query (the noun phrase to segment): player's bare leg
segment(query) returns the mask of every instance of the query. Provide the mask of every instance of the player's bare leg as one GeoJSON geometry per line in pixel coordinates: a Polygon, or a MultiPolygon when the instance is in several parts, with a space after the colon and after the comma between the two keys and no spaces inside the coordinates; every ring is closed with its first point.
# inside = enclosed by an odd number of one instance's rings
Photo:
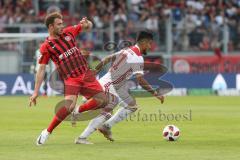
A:
{"type": "Polygon", "coordinates": [[[78,107],[78,110],[75,110],[79,112],[77,113],[81,113],[85,111],[98,109],[99,108],[103,108],[107,103],[107,99],[105,94],[103,93],[105,92],[100,92],[89,99],[83,104],[78,107]]]}

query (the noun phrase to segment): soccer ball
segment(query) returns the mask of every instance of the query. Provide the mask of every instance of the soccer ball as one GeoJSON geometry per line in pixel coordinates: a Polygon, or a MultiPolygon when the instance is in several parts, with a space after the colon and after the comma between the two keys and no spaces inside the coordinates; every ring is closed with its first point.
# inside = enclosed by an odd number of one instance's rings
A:
{"type": "Polygon", "coordinates": [[[180,134],[180,132],[179,128],[173,125],[167,125],[163,130],[163,135],[164,139],[168,140],[169,141],[175,141],[179,138],[180,134]]]}

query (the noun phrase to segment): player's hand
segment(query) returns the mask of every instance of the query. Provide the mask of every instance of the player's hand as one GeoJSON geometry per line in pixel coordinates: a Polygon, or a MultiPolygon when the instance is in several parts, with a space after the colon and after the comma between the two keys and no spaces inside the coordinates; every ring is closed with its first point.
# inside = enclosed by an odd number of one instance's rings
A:
{"type": "Polygon", "coordinates": [[[87,17],[84,17],[80,20],[80,24],[83,24],[88,22],[87,17]]]}
{"type": "Polygon", "coordinates": [[[156,98],[160,100],[162,105],[164,102],[164,96],[157,96],[156,98]]]}
{"type": "Polygon", "coordinates": [[[88,31],[92,28],[93,25],[92,22],[87,19],[87,17],[84,17],[84,19],[83,17],[81,21],[80,19],[80,23],[83,29],[83,30],[88,31]]]}
{"type": "Polygon", "coordinates": [[[163,104],[164,102],[164,96],[161,95],[160,96],[156,90],[153,95],[162,102],[160,103],[163,104]]]}
{"type": "Polygon", "coordinates": [[[29,107],[33,106],[32,105],[36,106],[36,100],[38,96],[38,94],[37,93],[33,93],[33,94],[29,99],[29,107]]]}

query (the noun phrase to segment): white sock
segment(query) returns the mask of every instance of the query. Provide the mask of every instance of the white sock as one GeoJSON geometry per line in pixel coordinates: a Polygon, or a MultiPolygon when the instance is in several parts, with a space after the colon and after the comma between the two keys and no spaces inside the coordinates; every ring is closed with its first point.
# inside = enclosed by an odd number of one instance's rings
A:
{"type": "Polygon", "coordinates": [[[109,113],[103,113],[105,114],[101,114],[95,118],[90,121],[88,125],[82,133],[81,132],[80,138],[86,138],[90,136],[94,131],[108,119],[110,118],[111,114],[109,113]]]}
{"type": "Polygon", "coordinates": [[[127,116],[132,114],[132,113],[136,111],[137,110],[127,109],[129,108],[125,108],[121,107],[123,108],[118,109],[118,111],[108,120],[103,124],[110,128],[115,124],[121,121],[122,121],[127,118],[127,116]]]}

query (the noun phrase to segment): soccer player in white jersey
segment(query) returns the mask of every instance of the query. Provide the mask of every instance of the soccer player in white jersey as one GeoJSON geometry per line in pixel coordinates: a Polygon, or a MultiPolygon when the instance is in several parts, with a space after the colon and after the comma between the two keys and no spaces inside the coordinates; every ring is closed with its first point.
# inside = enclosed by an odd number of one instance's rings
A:
{"type": "MultiPolygon", "coordinates": [[[[163,103],[164,101],[164,97],[158,94],[158,92],[152,88],[150,84],[143,78],[144,74],[143,69],[144,63],[143,54],[145,55],[150,48],[153,40],[153,35],[149,30],[139,31],[136,41],[137,41],[136,45],[123,49],[118,52],[107,57],[101,62],[97,65],[96,70],[98,72],[108,63],[113,62],[109,70],[99,81],[103,88],[107,94],[109,100],[107,105],[103,109],[102,113],[98,116],[92,120],[83,132],[75,141],[76,144],[93,144],[86,140],[94,131],[98,129],[108,140],[113,141],[111,131],[111,127],[115,124],[123,120],[128,116],[133,113],[137,110],[137,105],[135,99],[128,93],[128,89],[126,83],[134,74],[138,82],[145,90],[149,92],[163,103]],[[111,112],[121,101],[122,106],[111,118],[111,112]]],[[[78,108],[76,108],[74,114],[77,114],[78,108]]]]}

